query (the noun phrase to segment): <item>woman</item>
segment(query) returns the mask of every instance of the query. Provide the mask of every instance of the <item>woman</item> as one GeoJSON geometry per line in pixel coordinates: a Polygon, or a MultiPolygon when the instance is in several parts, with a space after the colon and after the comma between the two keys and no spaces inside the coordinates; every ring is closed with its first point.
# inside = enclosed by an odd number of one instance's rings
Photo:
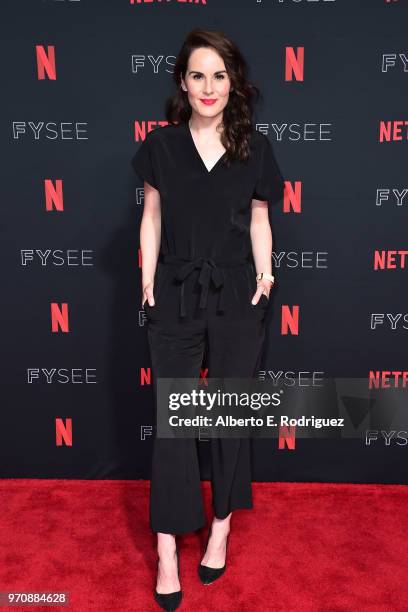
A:
{"type": "MultiPolygon", "coordinates": [[[[252,377],[257,367],[265,334],[264,318],[272,283],[272,237],[268,214],[268,203],[275,203],[282,197],[283,180],[267,137],[252,127],[252,98],[259,96],[259,90],[248,82],[246,64],[239,50],[223,33],[196,29],[189,34],[177,58],[174,73],[177,91],[166,107],[167,125],[149,133],[131,161],[135,171],[144,181],[144,208],[140,232],[142,259],[142,306],[146,311],[148,337],[154,378],[173,377],[198,378],[206,345],[208,349],[209,377],[252,377]]],[[[155,599],[164,610],[175,610],[180,603],[182,595],[178,572],[178,552],[174,536],[202,528],[205,522],[195,439],[168,439],[157,436],[154,441],[150,493],[150,526],[157,535],[158,569],[155,599]]],[[[249,439],[211,439],[212,485],[214,517],[209,534],[206,551],[198,568],[200,580],[207,585],[224,573],[232,510],[239,508],[252,508],[252,500],[249,439]]]]}

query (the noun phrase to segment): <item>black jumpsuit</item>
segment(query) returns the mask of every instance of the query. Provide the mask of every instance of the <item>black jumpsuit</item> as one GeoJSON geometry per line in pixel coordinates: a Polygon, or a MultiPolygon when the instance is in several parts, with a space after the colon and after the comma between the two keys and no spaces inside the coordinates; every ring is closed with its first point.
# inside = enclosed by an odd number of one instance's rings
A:
{"type": "MultiPolygon", "coordinates": [[[[255,130],[251,136],[251,158],[246,162],[234,161],[230,167],[224,165],[225,152],[209,172],[195,146],[188,123],[168,124],[149,133],[131,160],[132,165],[138,176],[160,191],[161,203],[161,242],[153,289],[155,306],[145,303],[148,337],[154,378],[167,377],[199,378],[206,341],[208,350],[208,377],[252,377],[257,369],[265,333],[264,320],[269,299],[263,294],[255,306],[250,303],[257,286],[249,231],[252,199],[268,200],[271,205],[282,199],[284,182],[267,136],[255,130]]],[[[150,493],[150,527],[155,532],[181,534],[201,528],[205,523],[196,439],[162,438],[155,436],[153,448],[150,493]]],[[[234,509],[252,507],[250,439],[212,439],[208,441],[211,445],[211,480],[214,515],[222,520],[234,509]]]]}

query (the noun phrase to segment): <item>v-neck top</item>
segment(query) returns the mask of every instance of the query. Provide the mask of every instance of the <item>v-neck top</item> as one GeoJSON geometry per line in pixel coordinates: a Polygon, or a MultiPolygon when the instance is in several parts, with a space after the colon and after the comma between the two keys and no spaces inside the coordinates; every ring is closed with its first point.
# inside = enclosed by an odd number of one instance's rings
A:
{"type": "Polygon", "coordinates": [[[161,234],[160,257],[168,254],[191,260],[202,257],[219,259],[238,258],[253,261],[250,235],[251,199],[267,200],[272,206],[283,198],[284,181],[268,137],[254,128],[250,140],[251,156],[245,163],[235,159],[228,168],[224,162],[225,152],[209,171],[196,148],[188,123],[182,122],[176,125],[169,124],[149,132],[130,161],[139,178],[146,181],[160,192],[161,210],[161,234]]]}

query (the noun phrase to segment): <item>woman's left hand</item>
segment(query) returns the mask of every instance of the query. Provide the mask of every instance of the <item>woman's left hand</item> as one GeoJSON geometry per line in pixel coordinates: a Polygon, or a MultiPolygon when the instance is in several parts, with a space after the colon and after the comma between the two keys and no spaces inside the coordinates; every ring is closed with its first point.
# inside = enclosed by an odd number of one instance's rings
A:
{"type": "Polygon", "coordinates": [[[268,299],[269,299],[269,297],[270,291],[273,285],[272,281],[265,279],[266,280],[260,279],[262,280],[257,281],[257,289],[251,301],[252,304],[255,305],[257,304],[262,294],[265,294],[268,299]]]}

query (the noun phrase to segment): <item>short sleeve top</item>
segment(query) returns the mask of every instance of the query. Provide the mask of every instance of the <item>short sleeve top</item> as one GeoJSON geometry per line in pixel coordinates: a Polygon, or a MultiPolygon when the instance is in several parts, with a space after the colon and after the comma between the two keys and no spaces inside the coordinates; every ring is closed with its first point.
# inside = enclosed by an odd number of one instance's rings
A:
{"type": "Polygon", "coordinates": [[[205,165],[194,142],[188,123],[182,122],[177,125],[170,124],[150,131],[131,160],[131,164],[139,177],[149,183],[160,192],[162,223],[160,254],[172,254],[188,259],[201,257],[226,258],[237,256],[251,259],[252,253],[250,235],[251,199],[267,200],[272,206],[283,198],[284,181],[268,137],[253,129],[250,142],[251,156],[245,163],[235,159],[228,168],[224,163],[225,152],[209,171],[205,165]]]}

